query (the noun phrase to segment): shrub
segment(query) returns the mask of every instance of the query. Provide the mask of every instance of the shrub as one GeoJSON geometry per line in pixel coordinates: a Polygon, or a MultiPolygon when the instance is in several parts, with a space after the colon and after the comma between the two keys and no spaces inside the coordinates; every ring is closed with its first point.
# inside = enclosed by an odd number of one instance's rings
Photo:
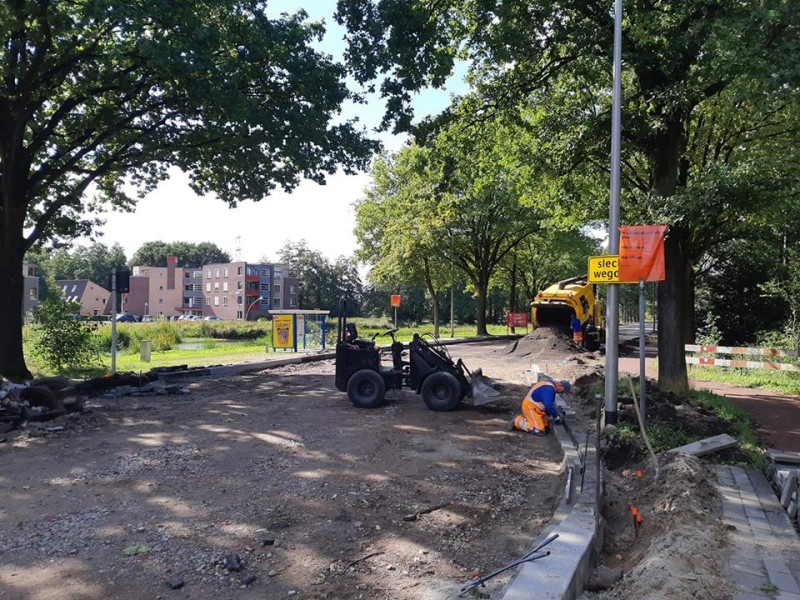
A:
{"type": "Polygon", "coordinates": [[[53,294],[41,302],[33,311],[34,324],[32,330],[33,354],[41,358],[47,366],[59,372],[69,369],[79,369],[100,365],[100,358],[93,343],[92,334],[96,324],[90,323],[76,316],[80,310],[79,303],[69,302],[53,294]]]}

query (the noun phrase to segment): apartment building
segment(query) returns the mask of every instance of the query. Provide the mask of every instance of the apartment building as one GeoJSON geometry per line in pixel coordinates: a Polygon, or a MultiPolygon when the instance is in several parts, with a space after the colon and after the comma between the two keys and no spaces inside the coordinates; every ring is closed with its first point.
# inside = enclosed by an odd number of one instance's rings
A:
{"type": "Polygon", "coordinates": [[[80,305],[80,316],[100,316],[109,314],[111,305],[110,298],[111,294],[107,289],[87,279],[79,280],[57,280],[56,283],[63,293],[66,300],[70,302],[78,302],[80,305]]]}
{"type": "Polygon", "coordinates": [[[160,317],[177,317],[183,315],[203,316],[202,270],[197,268],[177,267],[177,257],[168,257],[166,267],[133,266],[130,284],[130,290],[125,299],[125,311],[131,314],[155,318],[160,317]]]}
{"type": "Polygon", "coordinates": [[[36,273],[36,267],[27,263],[23,263],[23,269],[24,289],[22,305],[22,314],[24,318],[27,315],[39,304],[39,278],[36,273]]]}
{"type": "Polygon", "coordinates": [[[203,273],[204,315],[215,316],[223,320],[255,320],[266,315],[269,308],[297,308],[298,288],[297,278],[288,277],[288,266],[280,264],[256,264],[243,262],[203,265],[203,273]]]}

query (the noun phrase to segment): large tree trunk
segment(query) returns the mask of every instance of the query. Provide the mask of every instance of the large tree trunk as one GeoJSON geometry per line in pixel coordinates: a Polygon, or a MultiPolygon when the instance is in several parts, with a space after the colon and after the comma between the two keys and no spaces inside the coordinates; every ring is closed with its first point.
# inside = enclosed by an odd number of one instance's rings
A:
{"type": "MultiPolygon", "coordinates": [[[[692,328],[694,311],[691,272],[691,260],[688,249],[689,231],[678,226],[670,226],[665,241],[665,281],[659,282],[658,297],[658,383],[661,390],[679,393],[688,390],[688,381],[684,345],[689,342],[689,332],[692,328]]],[[[680,168],[687,141],[683,115],[679,110],[664,118],[664,131],[654,145],[652,157],[654,173],[654,195],[657,200],[666,201],[675,194],[679,181],[680,168]]]]}
{"type": "Polygon", "coordinates": [[[689,388],[685,358],[684,345],[693,341],[687,337],[688,330],[687,323],[691,322],[693,307],[691,303],[691,282],[690,278],[691,264],[685,255],[685,249],[681,239],[680,230],[670,229],[665,242],[665,281],[660,282],[658,288],[658,381],[660,390],[678,393],[684,392],[689,388]]]}
{"type": "Polygon", "coordinates": [[[487,288],[483,286],[476,289],[477,301],[477,309],[476,318],[477,328],[476,335],[488,335],[486,323],[487,301],[487,288]]]}
{"type": "Polygon", "coordinates": [[[23,353],[22,326],[22,307],[24,286],[23,265],[24,250],[20,239],[16,244],[6,229],[2,234],[0,256],[0,280],[8,283],[0,288],[0,375],[12,380],[19,381],[31,378],[31,374],[26,365],[23,353]]]}
{"type": "Polygon", "coordinates": [[[432,308],[432,314],[434,329],[433,336],[439,339],[440,321],[440,300],[430,275],[429,266],[427,259],[424,259],[424,276],[427,289],[431,298],[432,308]]]}

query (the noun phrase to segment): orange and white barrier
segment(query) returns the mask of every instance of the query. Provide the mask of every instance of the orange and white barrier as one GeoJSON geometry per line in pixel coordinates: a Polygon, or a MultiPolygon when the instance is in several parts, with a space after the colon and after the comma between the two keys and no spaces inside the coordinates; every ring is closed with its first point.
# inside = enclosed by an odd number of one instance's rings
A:
{"type": "MultiPolygon", "coordinates": [[[[714,366],[773,370],[800,371],[800,365],[791,363],[777,362],[765,362],[735,359],[729,359],[713,357],[700,357],[686,355],[686,365],[714,366]]],[[[741,355],[783,357],[798,357],[797,351],[789,349],[759,348],[753,347],[737,347],[706,345],[685,345],[685,352],[690,353],[719,354],[726,355],[741,355]]]]}

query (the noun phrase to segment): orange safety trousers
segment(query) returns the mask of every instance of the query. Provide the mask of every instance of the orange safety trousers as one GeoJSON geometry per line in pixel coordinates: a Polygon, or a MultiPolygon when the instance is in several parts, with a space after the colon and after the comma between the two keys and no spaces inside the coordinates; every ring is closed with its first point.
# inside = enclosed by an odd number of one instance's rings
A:
{"type": "Polygon", "coordinates": [[[514,421],[514,428],[525,432],[544,433],[548,430],[549,424],[549,419],[543,404],[534,400],[532,396],[535,390],[543,386],[548,385],[553,386],[551,382],[542,381],[533,386],[529,391],[522,403],[522,414],[517,416],[514,421]]]}
{"type": "Polygon", "coordinates": [[[573,341],[577,344],[582,344],[583,340],[583,331],[573,332],[573,341]]]}

